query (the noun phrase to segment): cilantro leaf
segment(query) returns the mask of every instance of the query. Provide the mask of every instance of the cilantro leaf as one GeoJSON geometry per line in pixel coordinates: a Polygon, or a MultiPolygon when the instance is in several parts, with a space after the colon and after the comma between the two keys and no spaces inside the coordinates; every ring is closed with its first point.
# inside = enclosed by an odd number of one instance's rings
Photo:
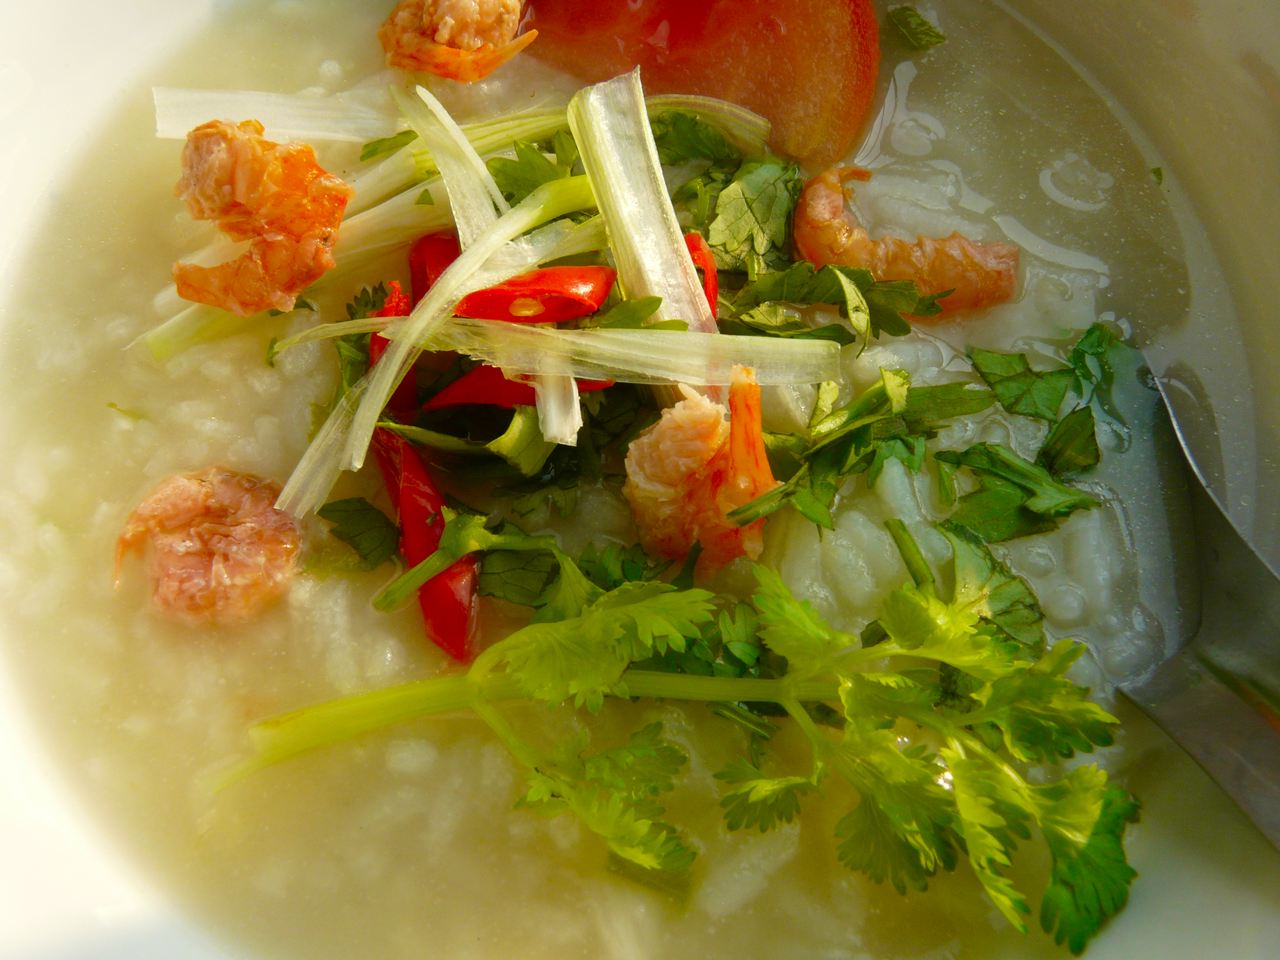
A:
{"type": "Polygon", "coordinates": [[[817,789],[816,776],[767,777],[764,773],[745,759],[737,759],[715,774],[715,778],[729,785],[719,801],[729,830],[756,829],[764,833],[778,825],[791,822],[799,813],[801,796],[817,789]]]}
{"type": "Polygon", "coordinates": [[[958,814],[958,832],[963,836],[971,865],[991,900],[1011,924],[1021,932],[1026,932],[1025,915],[1031,911],[1025,897],[1005,874],[1011,863],[1012,853],[1019,839],[1029,836],[1027,823],[1031,818],[1015,785],[1011,786],[1007,778],[993,775],[988,763],[969,757],[959,745],[954,743],[940,752],[947,763],[958,814]]]}
{"type": "Polygon", "coordinates": [[[1050,432],[1037,456],[1036,462],[1057,477],[1069,476],[1086,471],[1096,466],[1102,458],[1097,439],[1093,410],[1088,405],[1079,407],[1061,419],[1050,432]]]}
{"type": "Polygon", "coordinates": [[[756,333],[777,337],[790,337],[804,339],[828,339],[845,346],[854,343],[856,338],[853,332],[844,325],[832,323],[815,326],[794,307],[778,302],[770,302],[750,309],[729,321],[729,325],[735,328],[742,327],[746,333],[756,333]]]}
{"type": "Polygon", "coordinates": [[[399,533],[397,525],[379,509],[360,496],[330,502],[319,508],[316,513],[323,519],[333,524],[330,532],[334,537],[347,544],[360,556],[362,566],[366,569],[374,569],[394,557],[398,549],[399,533]]]}
{"type": "Polygon", "coordinates": [[[699,589],[679,591],[664,583],[627,583],[589,602],[579,615],[553,621],[534,622],[510,635],[485,654],[492,660],[501,661],[528,697],[556,704],[572,698],[575,705],[598,711],[606,693],[618,691],[623,672],[633,662],[668,649],[682,650],[714,616],[710,593],[699,589]]]}
{"type": "Polygon", "coordinates": [[[626,796],[589,782],[577,782],[540,771],[533,771],[530,776],[528,791],[517,804],[548,816],[570,813],[604,841],[612,854],[644,870],[668,873],[687,872],[695,857],[694,851],[683,842],[673,827],[645,814],[650,812],[626,796]]]}
{"type": "MultiPolygon", "coordinates": [[[[658,296],[651,296],[632,299],[621,300],[604,313],[597,315],[591,325],[606,329],[637,329],[653,326],[666,327],[666,324],[647,324],[646,322],[661,306],[662,298],[658,296]]],[[[678,321],[682,329],[688,328],[682,321],[678,321]]]]}
{"type": "Polygon", "coordinates": [[[849,869],[865,873],[876,882],[890,882],[901,894],[910,889],[923,890],[938,869],[953,870],[957,860],[957,848],[951,826],[955,816],[950,793],[938,784],[938,767],[930,753],[920,747],[901,748],[896,732],[879,726],[877,718],[862,715],[858,705],[843,688],[841,696],[849,721],[834,760],[838,770],[859,792],[861,800],[836,826],[838,859],[849,869]]]}
{"type": "Polygon", "coordinates": [[[604,840],[612,854],[643,870],[679,874],[688,870],[695,853],[682,841],[674,827],[657,819],[664,813],[656,798],[672,789],[676,777],[689,759],[682,750],[662,736],[662,724],[652,722],[634,733],[625,745],[583,757],[566,757],[531,771],[528,791],[517,805],[551,816],[569,812],[604,840]]]}
{"type": "Polygon", "coordinates": [[[738,170],[731,183],[720,192],[716,205],[716,215],[708,227],[707,238],[721,269],[756,272],[786,259],[791,214],[804,182],[797,166],[777,160],[745,162],[738,170]]]}
{"type": "Polygon", "coordinates": [[[1140,809],[1138,802],[1123,790],[1106,784],[1106,775],[1093,766],[1073,769],[1064,781],[1034,788],[1047,804],[1041,826],[1053,858],[1050,884],[1041,903],[1040,918],[1042,929],[1053,935],[1056,943],[1066,943],[1072,952],[1079,955],[1105,920],[1119,912],[1127,902],[1129,885],[1137,875],[1125,858],[1122,839],[1127,825],[1138,820],[1140,809]],[[1100,809],[1094,817],[1091,803],[1080,800],[1100,791],[1100,809]],[[1078,838],[1087,837],[1083,845],[1078,838]]]}
{"type": "Polygon", "coordinates": [[[1058,482],[1043,468],[1020,457],[1010,449],[999,444],[981,443],[962,451],[939,451],[934,457],[940,461],[968,467],[978,475],[980,490],[962,497],[951,520],[968,528],[987,542],[996,542],[1056,528],[1058,520],[1079,509],[1090,509],[1099,505],[1099,501],[1083,491],[1058,482]]]}
{"type": "Polygon", "coordinates": [[[1032,589],[1024,579],[1011,573],[970,530],[957,523],[947,522],[938,527],[951,545],[954,589],[954,601],[971,607],[984,619],[1034,656],[1039,656],[1044,648],[1043,613],[1032,589]]]}
{"type": "Polygon", "coordinates": [[[534,619],[535,622],[553,622],[581,616],[588,606],[602,595],[604,591],[589,579],[573,561],[557,549],[553,554],[559,565],[559,575],[538,603],[540,608],[534,619]]]}
{"type": "Polygon", "coordinates": [[[873,648],[878,656],[900,653],[946,663],[981,678],[997,678],[1006,674],[1014,657],[1012,646],[999,636],[977,629],[979,616],[968,604],[943,602],[931,590],[909,585],[893,591],[883,605],[878,622],[891,638],[873,648]]]}
{"type": "Polygon", "coordinates": [[[602,548],[590,543],[584,550],[577,562],[583,574],[593,583],[604,590],[611,590],[625,583],[651,580],[670,565],[664,561],[656,561],[637,543],[625,547],[617,543],[610,543],[602,548]]]}
{"type": "Polygon", "coordinates": [[[944,34],[912,6],[900,6],[889,9],[887,18],[897,29],[900,36],[915,50],[925,50],[944,43],[946,39],[944,34]]]}
{"type": "MultiPolygon", "coordinates": [[[[324,409],[325,416],[347,392],[367,373],[369,366],[369,345],[370,335],[366,333],[333,338],[332,342],[337,353],[339,365],[339,383],[335,396],[324,409]]],[[[345,308],[349,320],[356,320],[371,317],[384,306],[388,293],[386,286],[380,283],[375,286],[362,288],[345,308]]]]}
{"type": "Polygon", "coordinates": [[[797,599],[775,571],[757,564],[754,571],[759,587],[751,599],[759,615],[761,637],[769,648],[787,659],[793,674],[817,671],[829,666],[846,649],[858,643],[852,636],[833,630],[807,602],[797,599]]]}
{"type": "Polygon", "coordinates": [[[562,158],[557,154],[554,159],[548,157],[535,145],[525,141],[516,141],[513,146],[515,158],[495,157],[489,159],[486,165],[504,196],[513,204],[520,202],[542,185],[569,176],[577,159],[576,146],[570,156],[562,158]]]}
{"type": "Polygon", "coordinates": [[[1032,371],[1024,354],[1007,354],[973,348],[968,354],[977,371],[993,390],[1001,405],[1009,412],[1052,422],[1057,420],[1058,412],[1076,376],[1071,370],[1063,369],[1044,372],[1032,371]]]}
{"type": "Polygon", "coordinates": [[[704,160],[714,164],[723,164],[741,160],[741,154],[731,146],[719,130],[702,120],[694,113],[678,110],[669,110],[649,119],[660,162],[665,165],[674,165],[699,160],[704,160]]]}
{"type": "Polygon", "coordinates": [[[497,550],[485,553],[480,564],[477,588],[480,595],[491,596],[510,602],[526,606],[536,606],[544,596],[549,582],[559,567],[554,555],[548,552],[533,553],[497,550]]]}
{"type": "Polygon", "coordinates": [[[1076,378],[1076,388],[1083,401],[1095,407],[1125,443],[1128,439],[1130,429],[1114,404],[1113,392],[1118,354],[1128,349],[1117,334],[1104,324],[1096,323],[1087,329],[1070,351],[1067,361],[1076,378]]]}
{"type": "Polygon", "coordinates": [[[414,130],[408,129],[389,137],[378,139],[365,143],[362,147],[359,160],[364,162],[386,154],[393,153],[417,139],[418,135],[414,130]]]}
{"type": "Polygon", "coordinates": [[[510,523],[496,531],[489,528],[490,519],[484,516],[445,507],[442,511],[445,522],[437,549],[423,561],[396,579],[374,598],[374,606],[381,610],[390,610],[407,601],[419,587],[464,557],[481,551],[504,550],[527,551],[556,551],[556,541],[550,536],[527,536],[510,523]]]}
{"type": "Polygon", "coordinates": [[[1008,753],[1026,762],[1051,762],[1113,743],[1112,729],[1118,721],[1100,706],[1088,698],[1088,690],[1067,680],[1064,674],[1086,649],[1082,644],[1063,640],[1037,660],[997,679],[971,694],[981,707],[970,717],[972,722],[991,722],[1000,729],[1008,753]]]}
{"type": "Polygon", "coordinates": [[[732,300],[732,308],[740,315],[762,304],[776,302],[796,304],[829,304],[837,306],[848,322],[850,331],[863,337],[864,341],[884,335],[900,336],[910,332],[910,325],[904,315],[929,316],[939,313],[938,296],[922,297],[912,281],[877,281],[868,270],[830,264],[818,269],[806,261],[799,261],[780,269],[759,275],[744,286],[732,300]]]}
{"type": "Polygon", "coordinates": [[[584,776],[588,780],[633,799],[641,799],[669,791],[674,787],[674,779],[689,760],[683,751],[662,736],[662,723],[653,722],[633,733],[626,745],[595,754],[585,759],[584,776]]]}
{"type": "Polygon", "coordinates": [[[994,393],[965,382],[911,388],[905,372],[882,369],[880,381],[844,407],[829,412],[810,426],[810,443],[790,442],[786,449],[802,463],[781,485],[728,514],[737,524],[749,523],[789,504],[809,520],[828,530],[834,526],[831,508],[845,477],[866,471],[872,484],[890,459],[901,459],[910,469],[919,470],[923,460],[925,440],[935,435],[945,420],[983,410],[994,402],[994,393]]]}

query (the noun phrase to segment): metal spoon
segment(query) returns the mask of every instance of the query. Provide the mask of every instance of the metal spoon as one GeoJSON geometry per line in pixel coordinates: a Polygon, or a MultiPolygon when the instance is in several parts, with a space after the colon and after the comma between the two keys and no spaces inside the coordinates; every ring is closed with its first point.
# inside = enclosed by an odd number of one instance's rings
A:
{"type": "Polygon", "coordinates": [[[1157,468],[1139,489],[1129,489],[1127,497],[1163,497],[1168,522],[1162,543],[1160,530],[1136,530],[1134,540],[1141,559],[1168,556],[1174,575],[1157,578],[1144,571],[1141,586],[1145,602],[1159,615],[1166,628],[1166,658],[1148,674],[1120,683],[1122,691],[1212,776],[1273,843],[1280,847],[1280,620],[1280,579],[1225,515],[1197,467],[1195,446],[1170,400],[1167,383],[1157,379],[1161,399],[1151,398],[1150,438],[1157,468]]]}

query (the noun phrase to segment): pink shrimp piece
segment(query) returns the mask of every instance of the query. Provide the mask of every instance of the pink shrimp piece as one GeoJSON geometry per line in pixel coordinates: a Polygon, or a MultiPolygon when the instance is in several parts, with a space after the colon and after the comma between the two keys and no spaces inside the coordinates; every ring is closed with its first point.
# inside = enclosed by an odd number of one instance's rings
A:
{"type": "Polygon", "coordinates": [[[847,183],[852,180],[868,180],[871,172],[856,168],[834,167],[808,181],[802,192],[794,216],[794,242],[799,255],[819,267],[830,264],[866,268],[879,280],[912,280],[925,296],[949,290],[954,291],[939,302],[944,314],[988,307],[1012,299],[1016,291],[1019,249],[1012,244],[975,242],[957,233],[941,239],[919,237],[913,242],[889,235],[874,241],[855,219],[846,202],[853,195],[847,183]]]}
{"type": "Polygon", "coordinates": [[[728,400],[728,422],[724,406],[689,390],[681,401],[664,411],[659,422],[635,439],[628,449],[624,490],[645,547],[650,553],[677,560],[685,558],[696,541],[703,547],[698,563],[699,572],[710,573],[739,556],[758,557],[763,547],[763,519],[741,527],[728,519],[727,514],[777,486],[767,459],[762,430],[760,390],[750,369],[736,368],[728,400]]]}
{"type": "Polygon", "coordinates": [[[301,537],[294,519],[273,507],[280,490],[278,484],[215,466],[196,473],[172,476],[161,483],[131,514],[117,542],[116,569],[117,583],[124,557],[150,543],[149,566],[155,606],[167,615],[190,623],[233,623],[247,620],[285,592],[294,571],[301,537]]]}
{"type": "Polygon", "coordinates": [[[264,138],[262,124],[251,120],[236,125],[214,120],[190,131],[182,157],[183,173],[176,190],[195,219],[216,221],[220,229],[234,239],[250,242],[242,256],[211,268],[183,262],[175,263],[174,276],[180,297],[219,307],[243,316],[269,309],[292,310],[297,295],[335,265],[332,249],[352,188],[319,166],[312,148],[304,144],[277,144],[264,138]]]}
{"type": "Polygon", "coordinates": [[[537,31],[531,30],[516,38],[521,16],[522,0],[402,0],[379,29],[378,35],[384,49],[387,65],[411,71],[428,72],[458,81],[471,82],[481,79],[522,50],[536,38],[537,31]]]}

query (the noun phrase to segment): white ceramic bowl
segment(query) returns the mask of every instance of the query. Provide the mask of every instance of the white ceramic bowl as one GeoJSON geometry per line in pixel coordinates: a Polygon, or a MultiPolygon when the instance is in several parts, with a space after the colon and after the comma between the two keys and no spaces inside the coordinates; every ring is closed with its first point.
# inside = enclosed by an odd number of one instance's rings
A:
{"type": "MultiPolygon", "coordinates": [[[[1045,27],[1071,57],[1127,110],[1195,204],[1187,213],[1204,226],[1203,237],[1226,270],[1239,328],[1196,335],[1241,338],[1252,384],[1268,386],[1276,345],[1273,302],[1280,271],[1280,175],[1280,5],[1271,0],[1222,4],[1214,0],[1095,0],[1022,0],[1008,5],[1045,27]]],[[[82,798],[69,796],[20,695],[0,661],[0,958],[216,958],[228,953],[195,927],[100,835],[82,798]]],[[[100,124],[117,91],[142,79],[149,65],[191,35],[213,11],[215,0],[120,0],[110,3],[34,4],[12,0],[0,8],[0,254],[0,305],[9,299],[24,244],[52,191],[74,161],[74,147],[100,124]]],[[[1207,944],[1190,934],[1219,895],[1237,898],[1234,916],[1252,927],[1255,949],[1237,960],[1265,960],[1280,942],[1280,917],[1266,913],[1267,897],[1236,889],[1222,875],[1198,876],[1210,837],[1192,835],[1216,829],[1166,795],[1155,807],[1174,817],[1172,825],[1149,827],[1161,844],[1178,846],[1169,862],[1176,874],[1144,877],[1105,951],[1105,957],[1200,957],[1207,944]]],[[[1257,491],[1271,489],[1280,443],[1280,391],[1255,391],[1257,419],[1247,425],[1257,457],[1226,495],[1249,530],[1279,540],[1274,512],[1256,509],[1257,491]]],[[[1168,788],[1197,798],[1210,789],[1188,763],[1178,765],[1168,788]]]]}

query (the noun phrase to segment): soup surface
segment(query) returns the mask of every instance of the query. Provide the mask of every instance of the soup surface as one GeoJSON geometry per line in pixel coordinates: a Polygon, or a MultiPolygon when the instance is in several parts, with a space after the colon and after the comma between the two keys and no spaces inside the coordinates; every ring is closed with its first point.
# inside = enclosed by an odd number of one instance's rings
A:
{"type": "MultiPolygon", "coordinates": [[[[708,709],[664,703],[611,704],[591,723],[605,740],[656,719],[691,758],[687,782],[668,807],[700,847],[695,882],[683,903],[609,871],[598,842],[573,822],[510,809],[522,792],[520,769],[482,723],[460,716],[411,723],[264,771],[215,795],[208,788],[210,767],[244,750],[247,725],[283,710],[431,675],[448,668],[421,640],[415,609],[382,615],[369,606],[386,574],[331,571],[314,528],[312,561],[283,601],[247,627],[190,629],[156,616],[140,567],[126,567],[118,589],[111,578],[115,540],[132,508],[163,477],[217,463],[283,482],[308,444],[313,406],[332,396],[337,372],[327,344],[304,345],[265,364],[266,344],[297,320],[192,349],[160,365],[131,343],[158,322],[151,298],[168,280],[170,264],[205,240],[171,195],[180,144],[155,139],[148,92],[131,91],[53,207],[14,303],[42,305],[5,316],[4,382],[11,388],[9,455],[0,467],[3,607],[11,621],[7,653],[75,781],[132,852],[151,866],[200,919],[225,932],[237,952],[316,957],[1034,957],[1063,955],[1044,935],[1010,930],[965,869],[932,879],[928,893],[903,896],[839,866],[828,840],[849,796],[810,803],[795,822],[766,834],[724,830],[711,779],[740,746],[708,709]]],[[[952,380],[970,346],[1052,358],[1099,317],[1127,328],[1138,314],[1185,312],[1186,267],[1158,182],[1106,105],[1033,34],[994,5],[953,2],[932,6],[949,39],[923,57],[886,38],[878,120],[854,159],[876,173],[858,192],[857,211],[873,230],[1011,240],[1024,248],[1018,301],[876,345],[842,362],[846,391],[870,386],[883,368],[907,370],[918,385],[952,380]]],[[[1131,906],[1098,940],[1094,953],[1114,957],[1266,956],[1257,936],[1280,915],[1280,862],[1202,776],[1141,720],[1116,703],[1124,725],[1104,762],[1146,805],[1129,846],[1139,877],[1131,906]]],[[[1102,508],[1073,515],[1057,532],[1010,542],[1001,556],[1037,590],[1051,635],[1080,637],[1092,646],[1077,678],[1100,691],[1159,660],[1163,628],[1139,600],[1139,563],[1127,547],[1138,506],[1109,499],[1102,508]]],[[[380,5],[319,1],[232,5],[187,53],[154,72],[164,86],[331,92],[378,82],[380,5]]],[[[873,489],[859,480],[842,495],[831,533],[787,512],[770,519],[763,559],[834,625],[860,630],[906,576],[882,522],[901,517],[939,563],[947,548],[926,533],[939,512],[930,481],[891,462],[873,489]]],[[[476,88],[436,91],[460,120],[561,99],[575,84],[524,57],[476,88]]],[[[568,548],[633,537],[625,504],[611,487],[581,490],[574,513],[555,524],[568,548]]],[[[943,446],[996,441],[1033,456],[1044,430],[1025,419],[990,411],[948,427],[943,446]]],[[[404,266],[391,258],[318,298],[322,313],[337,316],[360,285],[401,275],[404,266]]],[[[813,402],[803,391],[775,390],[767,398],[769,422],[782,429],[813,402]]],[[[340,175],[357,169],[356,148],[326,148],[321,161],[340,175]]],[[[1029,850],[1012,875],[1031,879],[1045,868],[1029,850]]],[[[533,706],[510,717],[533,730],[550,722],[533,706]]],[[[804,757],[801,738],[785,731],[777,738],[784,755],[804,757]]],[[[373,495],[376,480],[360,476],[343,491],[373,495]]],[[[1105,472],[1086,484],[1105,498],[1111,481],[1105,472]]]]}

